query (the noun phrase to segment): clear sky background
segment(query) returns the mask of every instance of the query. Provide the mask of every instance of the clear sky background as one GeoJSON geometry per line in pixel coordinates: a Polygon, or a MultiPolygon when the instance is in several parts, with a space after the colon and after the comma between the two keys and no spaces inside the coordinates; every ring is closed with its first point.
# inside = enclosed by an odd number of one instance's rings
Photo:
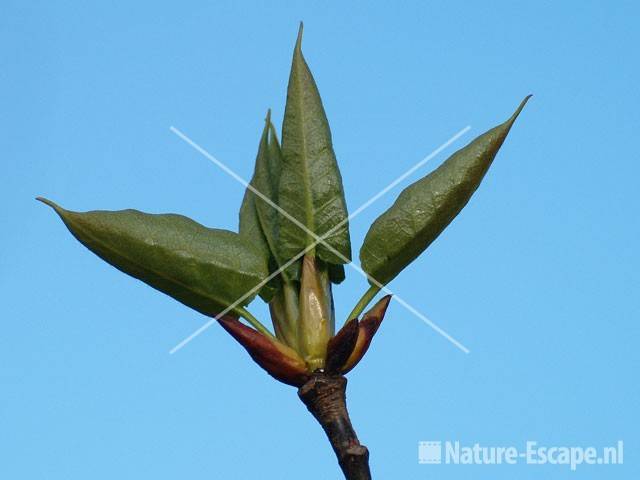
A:
{"type": "MultiPolygon", "coordinates": [[[[0,10],[2,203],[0,249],[0,479],[339,479],[338,467],[322,431],[300,403],[294,389],[271,380],[217,324],[174,356],[167,352],[207,319],[104,263],[77,243],[48,208],[33,199],[41,194],[75,210],[136,208],[147,212],[181,212],[208,226],[235,229],[243,188],[168,130],[173,124],[246,178],[250,176],[265,112],[270,106],[280,126],[292,51],[299,20],[305,21],[304,50],[324,99],[351,211],[466,125],[472,131],[352,221],[351,236],[356,254],[369,225],[406,185],[424,175],[455,150],[509,116],[526,93],[534,93],[473,201],[428,251],[389,286],[471,350],[466,355],[394,301],[367,357],[349,376],[349,407],[360,438],[370,449],[375,478],[580,478],[638,478],[639,371],[638,136],[639,123],[638,6],[633,2],[405,2],[396,5],[370,2],[199,2],[4,2],[0,10]],[[546,445],[606,446],[625,440],[624,466],[584,466],[572,475],[564,466],[418,466],[417,443],[422,439],[523,447],[527,439],[546,445]]],[[[360,275],[348,269],[349,279],[336,289],[337,317],[342,320],[367,285],[360,275]]],[[[250,309],[266,321],[266,309],[257,303],[250,309]]]]}

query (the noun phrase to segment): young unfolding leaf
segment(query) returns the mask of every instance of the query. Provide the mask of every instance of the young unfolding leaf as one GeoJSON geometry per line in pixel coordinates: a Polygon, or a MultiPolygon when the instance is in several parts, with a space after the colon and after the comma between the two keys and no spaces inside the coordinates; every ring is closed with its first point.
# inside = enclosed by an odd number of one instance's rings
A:
{"type": "Polygon", "coordinates": [[[298,326],[298,350],[312,371],[323,368],[326,355],[327,343],[334,333],[335,323],[332,291],[327,267],[324,262],[309,255],[304,255],[300,291],[300,302],[298,326]]]}
{"type": "MultiPolygon", "coordinates": [[[[254,247],[268,265],[272,266],[271,257],[271,253],[268,246],[259,221],[255,204],[254,195],[247,189],[240,210],[239,235],[254,247]]],[[[263,286],[258,293],[265,302],[269,302],[278,290],[278,279],[272,279],[263,286]]]]}
{"type": "Polygon", "coordinates": [[[282,165],[282,153],[274,127],[270,120],[270,111],[267,118],[268,131],[261,147],[265,153],[256,160],[254,179],[256,189],[272,202],[271,203],[261,198],[256,198],[256,207],[262,228],[276,265],[281,266],[285,263],[279,256],[278,249],[279,234],[278,229],[278,210],[272,205],[279,205],[278,191],[282,165]]]}
{"type": "MultiPolygon", "coordinates": [[[[253,246],[237,234],[229,231],[207,228],[184,216],[173,214],[148,214],[133,210],[76,212],[65,210],[49,200],[39,198],[53,208],[74,236],[89,249],[111,265],[161,291],[190,307],[206,315],[213,316],[219,313],[248,293],[268,275],[266,260],[253,246]]],[[[247,305],[256,294],[246,297],[239,305],[247,305]]]]}
{"type": "Polygon", "coordinates": [[[297,350],[298,346],[299,294],[299,285],[297,281],[288,282],[286,281],[281,283],[281,287],[269,303],[269,310],[272,320],[277,338],[289,346],[297,350]]]}
{"type": "MultiPolygon", "coordinates": [[[[246,189],[240,210],[239,219],[239,234],[254,244],[269,263],[270,273],[279,268],[280,264],[277,259],[277,212],[274,208],[265,198],[277,205],[277,187],[281,162],[280,149],[270,119],[270,112],[268,112],[260,142],[255,164],[254,174],[250,183],[251,188],[246,189]],[[261,195],[255,194],[257,190],[261,195]]],[[[274,278],[261,289],[260,296],[268,303],[280,288],[280,278],[274,278]]]]}
{"type": "Polygon", "coordinates": [[[526,97],[512,116],[505,122],[480,136],[446,160],[442,165],[425,177],[406,188],[391,207],[378,218],[369,229],[360,252],[362,269],[376,281],[370,280],[371,284],[380,283],[385,285],[426,249],[450,223],[466,204],[479,185],[510,129],[529,97],[526,97]]]}
{"type": "MultiPolygon", "coordinates": [[[[301,51],[302,29],[301,25],[295,48],[289,81],[282,136],[283,163],[279,187],[279,205],[309,230],[320,237],[335,229],[324,241],[344,257],[340,258],[322,243],[315,247],[315,253],[318,258],[332,264],[345,264],[345,258],[351,259],[351,250],[347,219],[347,212],[341,177],[333,149],[329,127],[317,87],[301,51]]],[[[285,261],[297,255],[316,241],[310,234],[280,214],[279,249],[281,258],[285,261]]],[[[298,277],[300,269],[297,263],[292,275],[298,277]]]]}

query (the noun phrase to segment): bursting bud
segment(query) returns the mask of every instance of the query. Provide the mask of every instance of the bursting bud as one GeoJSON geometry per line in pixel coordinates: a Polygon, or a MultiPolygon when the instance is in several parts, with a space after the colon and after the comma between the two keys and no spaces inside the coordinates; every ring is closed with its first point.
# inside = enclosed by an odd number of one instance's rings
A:
{"type": "Polygon", "coordinates": [[[364,356],[370,345],[373,337],[377,331],[384,317],[386,310],[391,299],[391,295],[387,295],[380,300],[366,313],[360,321],[355,318],[346,323],[343,327],[330,341],[327,350],[327,358],[326,363],[328,372],[345,374],[355,367],[364,356]]]}
{"type": "Polygon", "coordinates": [[[327,344],[334,333],[335,325],[331,287],[327,266],[312,255],[305,255],[302,264],[301,283],[299,297],[300,302],[298,336],[298,350],[312,372],[324,368],[327,348],[327,344]]]}
{"type": "Polygon", "coordinates": [[[286,384],[297,387],[302,386],[308,379],[310,374],[303,359],[298,355],[296,351],[282,343],[275,338],[271,338],[241,323],[236,317],[224,316],[217,320],[225,330],[231,335],[244,347],[255,362],[274,378],[286,384]]]}

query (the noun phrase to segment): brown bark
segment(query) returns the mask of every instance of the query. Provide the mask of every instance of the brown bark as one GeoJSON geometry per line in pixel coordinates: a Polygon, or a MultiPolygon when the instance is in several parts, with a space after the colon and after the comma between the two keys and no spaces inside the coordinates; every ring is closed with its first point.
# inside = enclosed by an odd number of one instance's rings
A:
{"type": "Polygon", "coordinates": [[[347,480],[372,480],[368,462],[369,458],[368,449],[360,443],[350,421],[346,405],[346,389],[347,381],[344,376],[321,373],[314,373],[310,379],[297,391],[300,398],[323,428],[332,446],[344,475],[347,480]]]}

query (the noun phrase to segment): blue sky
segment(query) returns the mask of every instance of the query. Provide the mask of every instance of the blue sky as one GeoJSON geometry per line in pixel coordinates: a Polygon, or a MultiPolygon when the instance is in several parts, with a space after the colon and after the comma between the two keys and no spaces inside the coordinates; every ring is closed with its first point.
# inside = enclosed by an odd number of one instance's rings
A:
{"type": "MultiPolygon", "coordinates": [[[[467,356],[394,301],[366,359],[349,376],[349,406],[361,440],[370,448],[374,478],[567,478],[568,467],[418,465],[417,441],[434,440],[523,447],[528,439],[545,445],[606,446],[625,440],[624,466],[579,466],[572,478],[637,478],[639,332],[638,178],[640,170],[635,138],[639,127],[638,6],[632,2],[524,3],[403,2],[401,6],[372,2],[285,2],[269,5],[258,2],[102,2],[8,2],[4,3],[0,32],[2,46],[2,163],[0,269],[2,335],[0,341],[0,478],[63,479],[338,478],[338,469],[326,439],[291,388],[272,382],[217,325],[172,356],[168,351],[207,319],[106,265],[74,241],[51,211],[32,199],[41,194],[75,210],[135,208],[149,212],[179,212],[209,226],[235,229],[243,188],[168,130],[174,125],[244,177],[250,176],[265,111],[271,106],[276,124],[281,124],[291,53],[299,20],[305,21],[304,51],[324,99],[351,211],[466,125],[471,131],[355,219],[351,226],[352,244],[358,250],[368,226],[407,184],[419,178],[468,141],[506,118],[528,92],[534,95],[512,131],[481,188],[465,210],[427,252],[389,286],[471,350],[467,356]]],[[[343,319],[367,285],[355,271],[336,289],[337,315],[343,319]]],[[[250,309],[266,320],[266,309],[257,302],[250,309]]]]}

